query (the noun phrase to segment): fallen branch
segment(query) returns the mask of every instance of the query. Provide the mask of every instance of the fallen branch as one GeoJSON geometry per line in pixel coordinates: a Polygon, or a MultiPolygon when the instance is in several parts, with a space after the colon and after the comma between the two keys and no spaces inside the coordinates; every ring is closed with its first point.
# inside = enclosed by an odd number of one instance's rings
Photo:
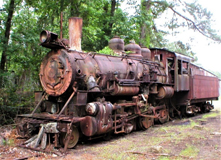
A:
{"type": "Polygon", "coordinates": [[[133,151],[128,151],[130,152],[126,152],[129,153],[135,154],[146,155],[159,156],[172,156],[174,155],[170,155],[166,153],[158,154],[153,154],[155,153],[149,154],[151,153],[145,153],[133,151]]]}
{"type": "Polygon", "coordinates": [[[16,158],[13,160],[24,160],[35,157],[39,157],[43,155],[35,154],[37,155],[33,155],[20,158],[16,158]]]}
{"type": "Polygon", "coordinates": [[[18,145],[18,147],[25,148],[36,151],[41,152],[47,153],[54,154],[58,156],[62,156],[62,155],[58,150],[57,152],[51,151],[47,151],[42,149],[36,148],[26,147],[28,146],[22,145],[18,145]]]}

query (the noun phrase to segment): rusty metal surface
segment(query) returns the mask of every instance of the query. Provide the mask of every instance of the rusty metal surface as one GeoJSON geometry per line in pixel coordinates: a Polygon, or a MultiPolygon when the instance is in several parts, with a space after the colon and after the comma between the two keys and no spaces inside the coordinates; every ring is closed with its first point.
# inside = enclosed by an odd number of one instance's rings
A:
{"type": "Polygon", "coordinates": [[[41,91],[36,91],[34,92],[35,100],[35,104],[38,104],[39,100],[40,102],[43,94],[43,92],[41,91]]]}
{"type": "Polygon", "coordinates": [[[135,42],[131,41],[129,45],[128,43],[124,48],[125,51],[131,51],[129,52],[137,54],[141,55],[141,47],[137,44],[135,42]]]}
{"type": "Polygon", "coordinates": [[[151,51],[147,48],[141,48],[141,54],[143,57],[144,58],[148,60],[151,60],[151,51]]]}
{"type": "Polygon", "coordinates": [[[210,98],[219,97],[219,80],[215,77],[211,77],[199,75],[196,75],[191,78],[192,86],[190,95],[191,95],[190,99],[201,99],[210,98]]]}
{"type": "MultiPolygon", "coordinates": [[[[93,104],[93,106],[95,106],[98,108],[99,112],[95,112],[94,114],[96,115],[92,116],[86,116],[84,120],[80,122],[80,126],[83,134],[87,136],[91,136],[96,135],[103,134],[112,130],[113,122],[113,118],[112,120],[111,116],[113,109],[113,105],[109,103],[104,103],[104,104],[96,102],[96,103],[93,104]]],[[[90,105],[91,106],[92,106],[92,102],[90,105]]],[[[89,114],[91,114],[90,111],[89,114]]]]}
{"type": "Polygon", "coordinates": [[[111,85],[110,90],[114,90],[109,94],[114,95],[134,95],[138,94],[139,90],[139,87],[129,87],[123,86],[115,85],[115,87],[112,87],[111,85]]]}
{"type": "Polygon", "coordinates": [[[43,43],[48,43],[54,41],[56,41],[58,37],[59,36],[55,33],[45,30],[43,30],[40,35],[40,41],[43,43]]]}
{"type": "MultiPolygon", "coordinates": [[[[154,63],[156,61],[155,58],[156,54],[158,56],[159,54],[159,59],[164,68],[165,68],[166,70],[169,65],[167,61],[168,57],[170,59],[174,59],[175,61],[175,56],[173,52],[161,49],[156,49],[152,48],[150,49],[151,53],[151,59],[154,63]]],[[[174,64],[171,64],[170,68],[171,66],[174,70],[174,64]]]]}
{"type": "Polygon", "coordinates": [[[75,77],[72,77],[73,73],[72,64],[71,66],[70,61],[66,51],[64,50],[57,50],[59,51],[54,50],[54,51],[49,52],[42,62],[40,69],[40,73],[39,75],[42,86],[46,92],[50,95],[57,96],[61,95],[68,89],[72,82],[72,79],[75,77]]]}
{"type": "Polygon", "coordinates": [[[164,98],[171,98],[174,94],[174,89],[172,87],[168,86],[162,86],[158,88],[158,91],[157,98],[163,99],[164,98]]]}
{"type": "Polygon", "coordinates": [[[73,17],[69,18],[69,44],[70,50],[82,51],[81,46],[81,42],[82,30],[82,26],[83,22],[81,18],[76,17],[73,17]]]}
{"type": "Polygon", "coordinates": [[[190,64],[191,72],[191,76],[198,75],[202,75],[212,77],[216,77],[214,74],[208,71],[201,67],[197,66],[193,64],[190,64]]]}
{"type": "Polygon", "coordinates": [[[138,121],[139,121],[139,127],[144,130],[148,129],[150,127],[154,124],[154,119],[149,117],[140,117],[138,121]]]}
{"type": "Polygon", "coordinates": [[[82,121],[85,118],[83,117],[75,117],[62,115],[61,114],[59,118],[56,116],[58,116],[57,114],[41,113],[35,113],[33,114],[22,114],[18,115],[18,117],[25,118],[25,117],[28,118],[34,118],[46,120],[60,121],[71,122],[74,118],[75,123],[78,122],[82,121]]]}
{"type": "Polygon", "coordinates": [[[109,42],[109,46],[112,50],[122,52],[124,51],[124,43],[123,39],[121,39],[117,36],[113,37],[109,42]]]}
{"type": "Polygon", "coordinates": [[[87,116],[86,116],[84,121],[81,122],[80,125],[82,133],[87,136],[91,136],[96,134],[97,132],[97,127],[98,129],[97,124],[97,122],[95,117],[87,116]]]}
{"type": "Polygon", "coordinates": [[[181,75],[178,75],[178,82],[179,82],[177,86],[176,91],[188,91],[190,88],[189,79],[189,75],[185,74],[181,75]]]}
{"type": "Polygon", "coordinates": [[[75,97],[74,95],[74,100],[73,100],[75,105],[78,106],[86,105],[88,96],[88,93],[86,92],[78,92],[77,92],[75,97]]]}
{"type": "Polygon", "coordinates": [[[79,139],[79,132],[77,128],[73,126],[67,131],[67,133],[64,139],[63,138],[63,142],[65,145],[64,150],[65,152],[68,147],[69,149],[74,147],[77,143],[79,139]]]}

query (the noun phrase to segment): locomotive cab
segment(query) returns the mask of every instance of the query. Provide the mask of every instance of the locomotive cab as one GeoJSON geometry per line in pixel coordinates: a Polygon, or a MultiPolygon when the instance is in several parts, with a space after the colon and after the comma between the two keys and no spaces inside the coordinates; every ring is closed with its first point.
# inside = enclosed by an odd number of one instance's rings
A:
{"type": "Polygon", "coordinates": [[[177,53],[169,51],[165,49],[151,48],[151,56],[153,61],[157,59],[163,66],[168,76],[167,84],[171,84],[173,87],[175,92],[173,97],[171,98],[170,103],[171,107],[170,108],[171,117],[173,117],[174,113],[180,115],[178,116],[185,115],[191,115],[197,112],[204,112],[213,109],[212,100],[217,100],[219,96],[219,80],[217,76],[206,70],[191,63],[194,60],[191,57],[177,53]],[[211,103],[208,102],[211,101],[211,103]]]}
{"type": "Polygon", "coordinates": [[[190,78],[189,80],[190,74],[190,63],[193,59],[193,58],[183,55],[176,53],[174,53],[176,57],[175,75],[175,85],[174,87],[175,91],[179,92],[180,91],[188,91],[189,89],[189,82],[190,78]]]}

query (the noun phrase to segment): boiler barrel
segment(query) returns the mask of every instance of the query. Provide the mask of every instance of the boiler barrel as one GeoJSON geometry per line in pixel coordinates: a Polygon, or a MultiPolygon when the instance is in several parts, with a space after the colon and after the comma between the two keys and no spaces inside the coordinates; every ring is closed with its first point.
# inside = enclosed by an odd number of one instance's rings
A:
{"type": "Polygon", "coordinates": [[[115,85],[114,89],[112,85],[111,88],[112,90],[113,88],[113,92],[111,92],[111,95],[116,95],[114,96],[118,95],[116,96],[123,95],[134,95],[138,94],[139,90],[139,87],[134,87],[130,86],[132,87],[128,86],[123,86],[115,85]]]}

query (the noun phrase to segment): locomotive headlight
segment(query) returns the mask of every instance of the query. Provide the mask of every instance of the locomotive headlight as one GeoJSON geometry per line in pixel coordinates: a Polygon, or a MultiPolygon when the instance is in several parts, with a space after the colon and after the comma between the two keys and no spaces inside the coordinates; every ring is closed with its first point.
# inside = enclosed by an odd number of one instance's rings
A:
{"type": "Polygon", "coordinates": [[[49,32],[51,31],[43,30],[40,35],[40,42],[43,43],[54,41],[56,41],[58,37],[59,36],[55,33],[49,32]]]}
{"type": "Polygon", "coordinates": [[[47,38],[49,39],[49,35],[48,31],[45,30],[41,32],[40,37],[40,42],[42,43],[46,42],[47,38]]]}

